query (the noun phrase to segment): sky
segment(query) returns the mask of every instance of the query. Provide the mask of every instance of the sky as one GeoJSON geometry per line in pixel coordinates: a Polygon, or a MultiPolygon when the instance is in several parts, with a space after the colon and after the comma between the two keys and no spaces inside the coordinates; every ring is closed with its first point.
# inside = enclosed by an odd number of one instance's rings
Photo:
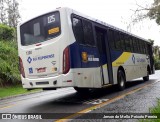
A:
{"type": "MultiPolygon", "coordinates": [[[[73,9],[79,12],[92,17],[100,20],[117,27],[132,33],[146,39],[150,39],[155,40],[154,45],[159,45],[160,47],[160,26],[158,26],[154,20],[147,19],[142,21],[138,23],[133,26],[131,22],[131,17],[134,13],[133,10],[136,10],[137,6],[136,4],[136,0],[18,0],[19,4],[19,8],[21,17],[21,22],[25,21],[32,18],[36,16],[53,10],[59,7],[68,7],[73,9]],[[130,29],[126,29],[130,23],[132,25],[130,29]]],[[[137,0],[137,4],[144,6],[153,4],[153,0],[137,0]]]]}

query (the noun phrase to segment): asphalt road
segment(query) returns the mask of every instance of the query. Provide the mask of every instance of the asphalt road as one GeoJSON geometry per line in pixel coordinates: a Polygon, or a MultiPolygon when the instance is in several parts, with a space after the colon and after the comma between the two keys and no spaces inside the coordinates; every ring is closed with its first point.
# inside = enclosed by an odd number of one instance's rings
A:
{"type": "MultiPolygon", "coordinates": [[[[103,117],[105,113],[148,113],[150,107],[156,105],[157,98],[160,98],[160,81],[160,71],[156,71],[156,74],[150,76],[150,81],[145,82],[141,79],[137,79],[133,81],[127,83],[127,88],[123,91],[117,91],[117,87],[113,86],[105,89],[99,89],[92,91],[88,94],[79,94],[72,88],[67,88],[59,89],[55,91],[46,91],[29,95],[13,98],[2,100],[0,100],[0,113],[8,113],[27,114],[25,113],[34,114],[41,114],[43,119],[47,116],[53,119],[33,120],[11,120],[17,122],[23,122],[21,121],[29,122],[33,121],[37,122],[46,121],[44,122],[62,121],[63,117],[67,122],[68,120],[75,121],[81,121],[83,120],[73,119],[78,117],[84,120],[82,121],[93,121],[93,117],[95,121],[114,121],[111,119],[96,118],[95,114],[100,117],[103,117]],[[84,119],[88,112],[90,115],[90,120],[84,119]],[[77,113],[84,113],[81,116],[77,113]],[[40,113],[44,113],[43,115],[40,113]]],[[[132,120],[124,119],[113,120],[116,121],[138,121],[135,119],[130,119],[132,120]]],[[[12,121],[10,120],[0,120],[1,121],[12,121]]]]}

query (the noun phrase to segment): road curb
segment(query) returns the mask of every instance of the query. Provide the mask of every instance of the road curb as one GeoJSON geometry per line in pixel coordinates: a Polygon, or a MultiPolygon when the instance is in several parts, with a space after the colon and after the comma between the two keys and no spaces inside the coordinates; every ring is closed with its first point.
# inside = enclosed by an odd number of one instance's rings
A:
{"type": "Polygon", "coordinates": [[[18,97],[23,96],[25,96],[38,93],[43,92],[43,90],[41,90],[39,91],[32,92],[30,93],[20,94],[6,97],[2,98],[0,98],[0,100],[4,100],[18,97]]]}

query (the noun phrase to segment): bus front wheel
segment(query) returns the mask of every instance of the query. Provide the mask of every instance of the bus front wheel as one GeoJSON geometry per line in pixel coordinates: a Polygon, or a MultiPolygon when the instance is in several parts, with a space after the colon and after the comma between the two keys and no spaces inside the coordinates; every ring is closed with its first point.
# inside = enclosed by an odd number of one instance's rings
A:
{"type": "Polygon", "coordinates": [[[118,89],[121,91],[125,89],[126,80],[124,72],[122,70],[118,70],[117,78],[118,82],[118,89]]]}

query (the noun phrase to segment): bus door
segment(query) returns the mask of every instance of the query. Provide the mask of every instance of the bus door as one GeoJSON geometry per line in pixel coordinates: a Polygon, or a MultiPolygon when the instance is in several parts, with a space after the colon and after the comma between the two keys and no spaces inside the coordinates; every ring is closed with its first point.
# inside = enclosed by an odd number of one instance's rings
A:
{"type": "Polygon", "coordinates": [[[108,84],[112,84],[113,82],[112,66],[111,58],[110,55],[110,51],[107,40],[107,31],[103,29],[97,27],[95,28],[96,34],[96,39],[97,45],[99,52],[99,60],[101,68],[102,73],[103,83],[102,83],[103,85],[108,84]]]}

